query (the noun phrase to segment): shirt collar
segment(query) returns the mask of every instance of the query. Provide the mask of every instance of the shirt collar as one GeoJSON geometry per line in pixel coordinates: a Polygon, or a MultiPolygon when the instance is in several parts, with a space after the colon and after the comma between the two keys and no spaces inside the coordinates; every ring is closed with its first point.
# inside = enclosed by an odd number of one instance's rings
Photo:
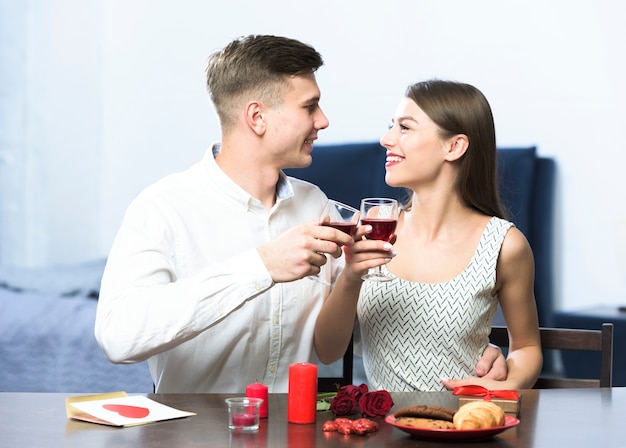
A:
{"type": "MultiPolygon", "coordinates": [[[[230,178],[216,163],[215,159],[222,145],[218,142],[213,144],[206,152],[203,159],[203,163],[206,167],[217,188],[221,190],[224,195],[237,203],[249,208],[254,204],[259,205],[259,201],[243,189],[230,178]]],[[[288,177],[281,171],[277,182],[276,189],[277,204],[287,199],[291,198],[294,194],[292,184],[288,177]]]]}
{"type": "Polygon", "coordinates": [[[277,185],[277,202],[283,200],[293,197],[294,193],[292,184],[287,175],[281,170],[279,174],[279,177],[277,185]]]}

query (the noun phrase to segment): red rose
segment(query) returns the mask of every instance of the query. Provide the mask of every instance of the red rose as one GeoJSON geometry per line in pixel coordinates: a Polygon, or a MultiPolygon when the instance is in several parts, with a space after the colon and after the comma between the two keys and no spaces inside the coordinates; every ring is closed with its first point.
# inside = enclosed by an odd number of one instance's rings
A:
{"type": "Polygon", "coordinates": [[[357,387],[360,389],[362,394],[367,393],[369,391],[368,386],[364,383],[357,387]]]}
{"type": "Polygon", "coordinates": [[[343,386],[339,389],[338,394],[347,394],[351,396],[358,402],[362,394],[367,392],[367,386],[363,384],[363,385],[359,386],[349,385],[343,386]],[[364,388],[362,387],[365,386],[364,388]]]}
{"type": "Polygon", "coordinates": [[[331,412],[337,416],[348,415],[352,413],[356,408],[357,404],[357,400],[350,394],[340,390],[336,396],[332,400],[330,404],[330,408],[331,412]]]}
{"type": "Polygon", "coordinates": [[[385,390],[375,391],[366,393],[361,396],[359,402],[359,406],[362,414],[370,417],[385,416],[390,410],[394,404],[393,400],[389,392],[385,390]]]}

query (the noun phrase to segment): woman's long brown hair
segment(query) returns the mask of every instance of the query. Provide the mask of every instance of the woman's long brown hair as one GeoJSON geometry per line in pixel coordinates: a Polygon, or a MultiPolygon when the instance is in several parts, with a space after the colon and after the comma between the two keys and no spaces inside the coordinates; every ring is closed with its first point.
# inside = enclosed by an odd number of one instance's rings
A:
{"type": "Polygon", "coordinates": [[[476,88],[468,84],[439,80],[430,80],[410,85],[404,95],[411,99],[439,126],[442,138],[449,138],[459,134],[467,135],[470,144],[465,154],[457,162],[460,166],[456,187],[462,200],[469,206],[489,216],[506,218],[506,214],[500,201],[497,186],[497,159],[495,128],[491,108],[485,96],[476,88]]]}

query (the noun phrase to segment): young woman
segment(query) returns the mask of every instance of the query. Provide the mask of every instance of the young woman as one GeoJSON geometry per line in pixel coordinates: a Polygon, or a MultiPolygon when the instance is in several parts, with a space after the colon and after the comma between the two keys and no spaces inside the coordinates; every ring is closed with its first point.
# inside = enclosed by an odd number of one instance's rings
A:
{"type": "Polygon", "coordinates": [[[407,188],[409,196],[400,213],[393,250],[389,244],[360,238],[369,230],[366,225],[358,230],[356,244],[345,250],[351,261],[324,305],[316,323],[315,340],[317,353],[323,362],[330,363],[340,358],[351,337],[355,317],[359,323],[363,359],[370,388],[396,391],[439,390],[465,384],[478,384],[491,389],[516,389],[532,387],[541,370],[542,359],[534,294],[534,263],[532,251],[524,235],[507,220],[498,199],[496,176],[496,138],[491,109],[484,95],[472,85],[432,79],[409,86],[397,109],[390,128],[380,141],[387,151],[385,180],[391,186],[407,188]],[[507,358],[508,376],[504,381],[481,376],[476,366],[489,341],[491,322],[499,302],[509,330],[510,346],[507,358]],[[360,276],[370,268],[381,264],[395,278],[386,282],[361,281],[360,276]]]}

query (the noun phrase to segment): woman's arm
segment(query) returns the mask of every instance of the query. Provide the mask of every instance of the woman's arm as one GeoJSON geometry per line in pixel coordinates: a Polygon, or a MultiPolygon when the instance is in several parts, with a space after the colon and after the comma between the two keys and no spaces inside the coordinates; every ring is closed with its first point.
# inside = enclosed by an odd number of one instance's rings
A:
{"type": "Polygon", "coordinates": [[[346,263],[345,268],[339,276],[330,294],[326,299],[317,319],[314,334],[314,343],[317,355],[322,363],[329,364],[338,360],[343,356],[353,334],[358,298],[363,281],[361,277],[370,268],[384,264],[393,256],[391,252],[391,244],[382,241],[362,239],[366,232],[371,231],[371,226],[360,226],[354,236],[355,244],[344,248],[346,263]]]}
{"type": "Polygon", "coordinates": [[[543,362],[536,305],[534,294],[534,260],[532,251],[524,235],[516,228],[511,228],[508,232],[502,247],[497,269],[497,284],[499,300],[509,333],[509,352],[507,358],[508,372],[507,383],[511,384],[513,389],[531,388],[539,376],[543,362]]]}

